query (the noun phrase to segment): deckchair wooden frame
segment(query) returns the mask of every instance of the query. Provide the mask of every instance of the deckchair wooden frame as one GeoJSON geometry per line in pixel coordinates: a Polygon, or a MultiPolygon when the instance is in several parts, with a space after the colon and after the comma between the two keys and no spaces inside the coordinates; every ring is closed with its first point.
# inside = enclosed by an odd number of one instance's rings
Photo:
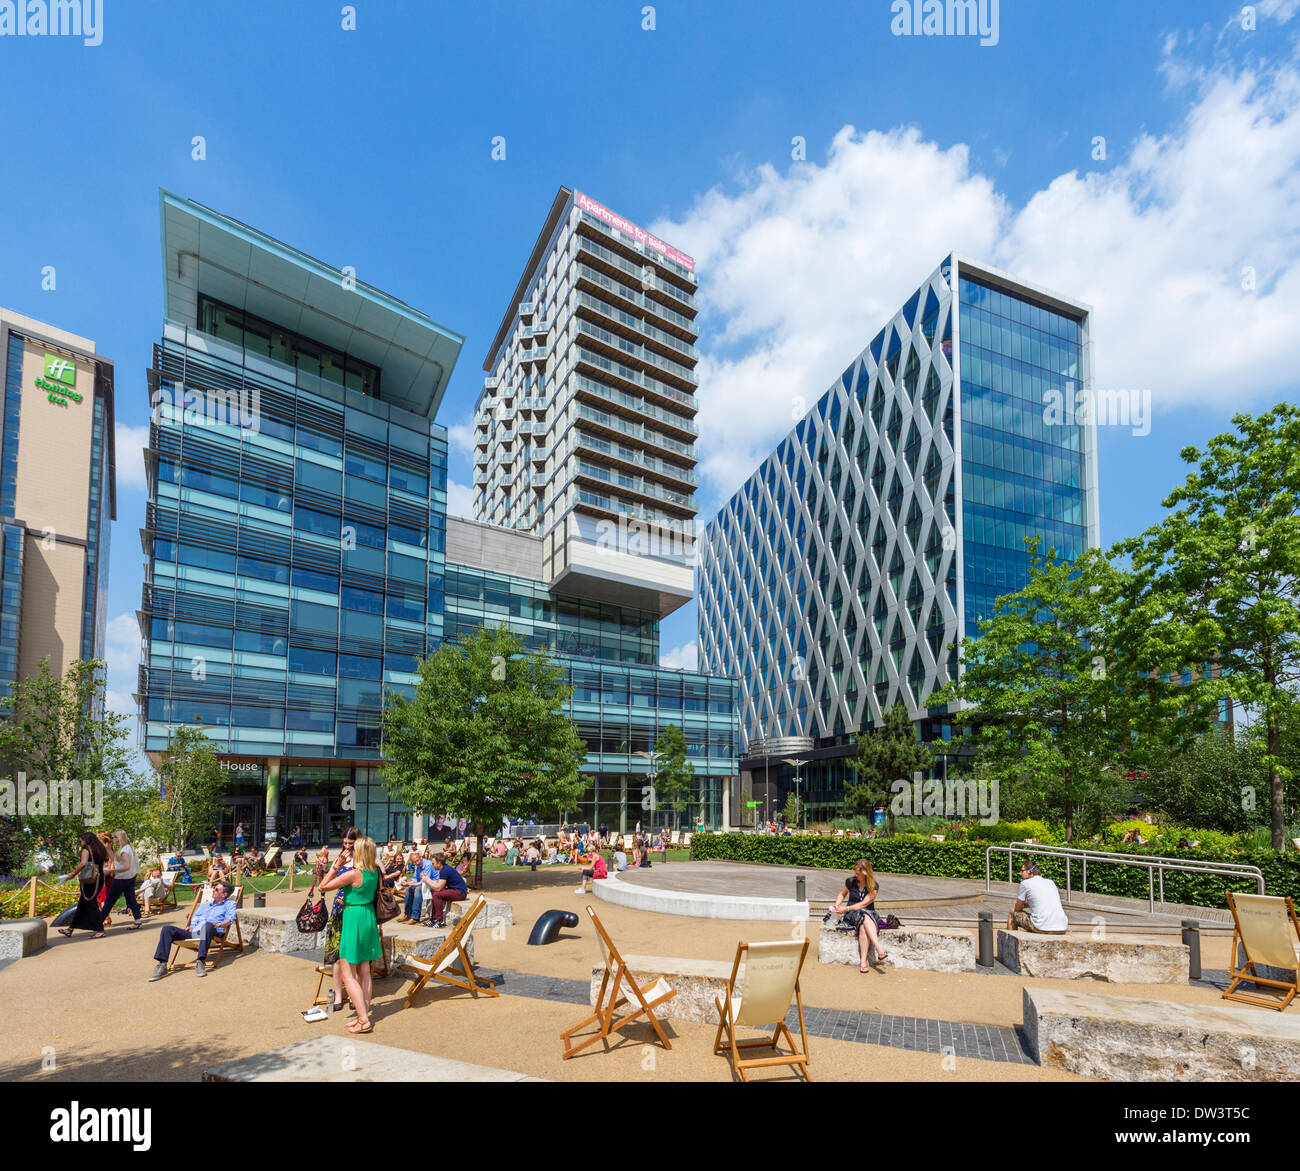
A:
{"type": "Polygon", "coordinates": [[[475,918],[487,906],[487,898],[479,896],[470,909],[451,930],[436,954],[428,960],[407,955],[403,964],[419,973],[404,1001],[404,1007],[411,1007],[415,997],[431,979],[470,991],[476,999],[480,992],[492,997],[499,996],[494,981],[480,979],[476,974],[473,962],[465,950],[464,941],[475,918]],[[451,961],[458,958],[464,978],[449,972],[451,961]]]}
{"type": "Polygon", "coordinates": [[[177,895],[177,887],[181,871],[175,870],[162,873],[163,893],[158,897],[150,900],[151,904],[151,914],[160,914],[163,907],[180,907],[177,895]],[[168,882],[168,875],[172,877],[168,882]]]}
{"type": "Polygon", "coordinates": [[[734,1074],[743,1082],[748,1082],[747,1070],[755,1068],[785,1065],[797,1066],[805,1081],[813,1081],[808,1067],[810,1060],[801,995],[800,980],[810,943],[805,937],[800,953],[793,990],[801,1034],[802,1052],[797,1045],[784,1019],[777,1021],[771,1039],[761,1037],[742,1041],[737,1039],[736,1033],[739,1023],[733,1018],[736,982],[741,964],[748,956],[751,944],[743,941],[739,943],[727,987],[722,996],[714,998],[720,1019],[714,1045],[714,1055],[729,1054],[734,1074]],[[746,1059],[742,1055],[744,1051],[754,1048],[770,1048],[776,1051],[782,1032],[792,1052],[786,1056],[777,1052],[771,1057],[746,1059]],[[723,1041],[724,1030],[728,1039],[723,1041]]]}
{"type": "MultiPolygon", "coordinates": [[[[232,896],[235,901],[236,913],[223,932],[215,935],[210,945],[208,955],[205,961],[214,970],[226,950],[243,952],[244,946],[237,913],[242,907],[243,885],[233,887],[232,896]],[[215,957],[212,951],[215,946],[215,957]]],[[[177,970],[177,962],[181,950],[198,951],[201,941],[196,938],[175,940],[167,971],[177,970]]],[[[186,920],[187,930],[197,909],[204,900],[200,891],[193,902],[186,920]]],[[[191,962],[179,965],[181,969],[193,966],[191,962]]]]}
{"type": "Polygon", "coordinates": [[[640,987],[633,978],[629,968],[591,906],[585,908],[600,939],[605,959],[605,969],[593,1013],[560,1035],[564,1048],[562,1059],[568,1059],[599,1041],[607,1042],[612,1035],[645,1016],[666,1049],[671,1050],[671,1044],[653,1010],[677,994],[676,990],[666,985],[666,977],[661,975],[640,987]],[[598,1025],[597,1031],[577,1044],[572,1043],[572,1036],[592,1026],[598,1025]],[[633,1000],[640,1006],[616,1019],[614,1013],[623,1006],[631,1004],[633,1000]],[[647,999],[662,983],[667,990],[647,999]],[[625,982],[632,996],[622,995],[620,990],[625,982]]]}
{"type": "MultiPolygon", "coordinates": [[[[1295,956],[1296,979],[1288,982],[1264,977],[1256,974],[1256,961],[1252,961],[1250,947],[1241,928],[1233,892],[1227,891],[1226,898],[1235,923],[1229,962],[1230,984],[1222,998],[1283,1012],[1300,993],[1300,953],[1295,956]],[[1237,991],[1238,986],[1244,982],[1278,989],[1287,993],[1282,999],[1246,995],[1237,991]],[[1239,942],[1246,957],[1245,963],[1238,967],[1237,960],[1239,942]]],[[[1300,944],[1300,921],[1291,896],[1281,900],[1285,905],[1287,915],[1295,934],[1296,942],[1300,944]]]]}

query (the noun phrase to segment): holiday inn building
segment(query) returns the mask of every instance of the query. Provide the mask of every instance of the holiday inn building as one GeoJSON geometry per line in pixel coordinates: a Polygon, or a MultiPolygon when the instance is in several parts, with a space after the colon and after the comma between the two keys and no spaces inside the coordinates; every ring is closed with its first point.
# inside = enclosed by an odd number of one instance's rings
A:
{"type": "Polygon", "coordinates": [[[58,676],[75,660],[102,659],[105,651],[109,531],[115,512],[114,365],[97,353],[94,341],[0,308],[0,353],[4,360],[4,407],[0,422],[0,694],[8,695],[10,685],[38,673],[43,658],[58,676]]]}
{"type": "Polygon", "coordinates": [[[576,690],[569,710],[588,746],[589,791],[575,813],[621,826],[638,815],[655,729],[668,721],[683,727],[701,778],[699,808],[716,824],[735,763],[734,683],[658,669],[658,616],[648,593],[610,601],[559,587],[538,537],[446,516],[447,437],[435,418],[464,339],[408,305],[227,216],[163,191],[164,322],[148,379],[153,416],[146,458],[149,500],[142,540],[148,563],[139,615],[145,647],[138,690],[145,750],[157,761],[182,724],[198,725],[216,743],[228,779],[221,807],[223,832],[242,822],[251,839],[300,826],[308,840],[337,840],[350,822],[377,838],[417,835],[423,822],[390,796],[380,780],[382,694],[414,687],[416,662],[450,636],[502,621],[562,660],[576,690]]]}

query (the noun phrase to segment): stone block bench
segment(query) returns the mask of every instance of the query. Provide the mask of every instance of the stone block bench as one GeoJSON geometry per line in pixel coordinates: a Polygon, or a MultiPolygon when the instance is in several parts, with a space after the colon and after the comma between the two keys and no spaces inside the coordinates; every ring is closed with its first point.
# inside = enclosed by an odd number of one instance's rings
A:
{"type": "Polygon", "coordinates": [[[206,1068],[201,1076],[204,1082],[409,1082],[414,1080],[433,1084],[453,1084],[471,1082],[517,1082],[546,1080],[511,1071],[493,1068],[338,1035],[321,1035],[282,1048],[206,1068]]]}
{"type": "MultiPolygon", "coordinates": [[[[438,951],[450,933],[450,928],[433,928],[418,924],[399,924],[392,922],[383,925],[383,944],[393,966],[400,965],[402,958],[409,956],[425,959],[432,958],[438,951]]],[[[464,948],[470,959],[474,960],[474,947],[473,930],[464,938],[464,948]]]]}
{"type": "Polygon", "coordinates": [[[288,953],[318,950],[324,946],[324,932],[303,933],[298,930],[296,922],[298,908],[254,907],[240,907],[237,916],[245,948],[288,953]]]}
{"type": "Polygon", "coordinates": [[[1038,986],[1023,988],[1023,1031],[1030,1053],[1043,1066],[1116,1081],[1231,1082],[1291,1080],[1300,1068],[1300,1015],[1215,1004],[1182,1003],[1105,995],[1038,986]]]}
{"type": "Polygon", "coordinates": [[[1029,932],[998,930],[996,947],[998,960],[1013,973],[1038,978],[1087,979],[1116,983],[1151,984],[1187,984],[1189,977],[1189,947],[1177,941],[1112,935],[1102,940],[1093,939],[1090,935],[1047,935],[1029,932]]]}
{"type": "MultiPolygon", "coordinates": [[[[501,900],[487,899],[485,907],[474,920],[470,931],[478,931],[485,928],[505,927],[514,925],[513,908],[511,904],[501,900]]],[[[448,926],[455,926],[472,906],[477,896],[472,890],[467,899],[447,904],[446,919],[448,926]]]]}
{"type": "MultiPolygon", "coordinates": [[[[655,1010],[658,1017],[717,1026],[719,1018],[714,999],[724,996],[734,961],[715,961],[649,956],[628,955],[623,957],[628,966],[630,978],[642,987],[660,976],[664,977],[677,994],[655,1010]]],[[[594,1009],[606,969],[603,963],[593,967],[589,1002],[594,1009]]],[[[742,990],[744,969],[742,965],[737,981],[737,991],[742,990]]]]}
{"type": "MultiPolygon", "coordinates": [[[[976,970],[976,940],[973,933],[959,929],[929,927],[903,928],[880,932],[881,941],[890,958],[884,964],[901,969],[957,973],[976,970]]],[[[858,931],[822,927],[819,934],[818,963],[860,966],[858,931]]]]}
{"type": "Polygon", "coordinates": [[[47,942],[47,924],[44,918],[23,918],[11,920],[0,920],[0,961],[25,958],[43,949],[47,942]]]}

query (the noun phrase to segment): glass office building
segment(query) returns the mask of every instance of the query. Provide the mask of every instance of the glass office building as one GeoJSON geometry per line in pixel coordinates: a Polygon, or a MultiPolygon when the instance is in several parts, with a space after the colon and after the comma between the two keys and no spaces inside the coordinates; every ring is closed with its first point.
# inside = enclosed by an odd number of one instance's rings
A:
{"type": "Polygon", "coordinates": [[[797,773],[812,817],[838,812],[857,735],[870,730],[896,701],[905,704],[927,740],[948,740],[954,712],[926,702],[957,670],[956,646],[996,610],[996,599],[1028,580],[1024,537],[1036,535],[1066,559],[1098,543],[1095,428],[1089,415],[1049,411],[1054,394],[1071,403],[1092,392],[1088,308],[961,257],[951,256],[940,265],[711,522],[702,542],[697,580],[702,667],[738,678],[743,761],[735,801],[750,795],[768,809],[782,805],[797,773]]]}
{"type": "MultiPolygon", "coordinates": [[[[410,836],[412,812],[390,798],[380,779],[383,692],[412,688],[416,663],[448,636],[504,619],[564,659],[609,659],[610,683],[641,665],[654,677],[658,653],[658,614],[551,596],[537,573],[512,577],[510,558],[460,564],[448,552],[446,431],[433,421],[463,339],[404,304],[219,213],[164,192],[161,197],[166,287],[165,323],[148,378],[153,412],[146,458],[149,500],[142,540],[148,563],[139,618],[145,650],[138,687],[145,750],[157,761],[181,724],[198,725],[217,745],[228,777],[219,826],[226,840],[240,821],[250,839],[300,826],[308,841],[337,840],[352,821],[376,837],[410,836]]],[[[643,727],[629,705],[574,697],[573,717],[600,729],[589,759],[591,812],[608,811],[617,775],[632,776],[643,727]]],[[[710,718],[708,682],[700,695],[682,685],[653,688],[654,706],[684,728],[705,774],[734,771],[734,719],[710,718]]]]}

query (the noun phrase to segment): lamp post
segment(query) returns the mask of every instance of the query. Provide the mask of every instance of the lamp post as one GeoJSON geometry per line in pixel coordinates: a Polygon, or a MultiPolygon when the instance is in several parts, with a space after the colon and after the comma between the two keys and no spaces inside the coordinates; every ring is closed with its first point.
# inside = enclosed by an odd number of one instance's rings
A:
{"type": "Polygon", "coordinates": [[[800,792],[801,780],[801,769],[809,761],[805,759],[785,758],[782,762],[795,767],[796,799],[802,824],[799,828],[806,829],[806,810],[802,803],[800,792]]]}
{"type": "MultiPolygon", "coordinates": [[[[658,751],[637,751],[633,754],[649,759],[650,765],[650,811],[652,818],[655,811],[656,799],[657,761],[664,753],[658,751]]],[[[651,828],[647,826],[647,831],[651,828]]]]}

